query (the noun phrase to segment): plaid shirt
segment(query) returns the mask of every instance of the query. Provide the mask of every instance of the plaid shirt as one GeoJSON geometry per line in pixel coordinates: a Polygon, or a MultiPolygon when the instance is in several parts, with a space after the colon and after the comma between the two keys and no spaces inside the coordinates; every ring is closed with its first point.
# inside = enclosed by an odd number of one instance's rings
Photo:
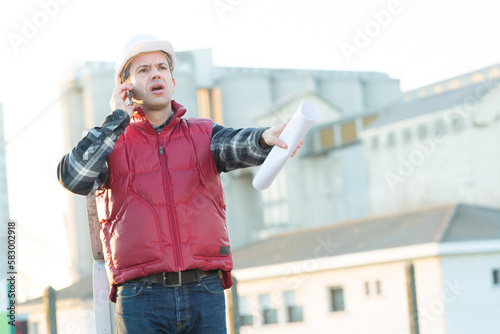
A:
{"type": "MultiPolygon", "coordinates": [[[[91,129],[69,153],[63,157],[58,166],[58,178],[60,183],[71,192],[82,195],[87,195],[107,183],[108,173],[107,159],[120,135],[124,132],[130,121],[129,115],[124,110],[115,110],[112,114],[108,115],[101,126],[91,129]]],[[[240,129],[226,128],[215,123],[212,128],[211,151],[215,159],[216,167],[219,172],[226,172],[240,168],[261,165],[271,150],[262,148],[259,143],[260,136],[266,128],[248,128],[240,129]]]]}

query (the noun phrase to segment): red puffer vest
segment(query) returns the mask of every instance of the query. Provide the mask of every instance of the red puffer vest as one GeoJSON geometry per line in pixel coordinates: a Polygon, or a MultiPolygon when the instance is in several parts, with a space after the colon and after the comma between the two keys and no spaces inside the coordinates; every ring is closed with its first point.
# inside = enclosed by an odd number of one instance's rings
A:
{"type": "Polygon", "coordinates": [[[172,272],[194,269],[208,270],[219,269],[223,270],[223,286],[228,289],[232,283],[230,272],[232,268],[232,259],[225,220],[225,205],[222,185],[210,147],[212,128],[212,120],[195,118],[183,119],[186,108],[172,100],[173,118],[160,134],[152,127],[142,109],[137,109],[125,131],[116,143],[108,158],[109,180],[105,188],[97,193],[97,205],[101,228],[101,236],[109,280],[112,287],[110,298],[113,302],[116,295],[115,285],[131,279],[161,272],[172,272]]]}

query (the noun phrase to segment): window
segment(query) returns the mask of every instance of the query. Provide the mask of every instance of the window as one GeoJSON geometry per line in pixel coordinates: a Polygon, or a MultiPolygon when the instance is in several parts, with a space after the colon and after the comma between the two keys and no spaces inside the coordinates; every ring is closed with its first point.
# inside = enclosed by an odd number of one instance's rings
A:
{"type": "Polygon", "coordinates": [[[220,125],[223,125],[223,119],[222,104],[221,91],[219,87],[214,87],[213,89],[201,88],[196,91],[198,106],[198,111],[199,117],[206,118],[210,118],[220,125]]]}
{"type": "Polygon", "coordinates": [[[374,136],[373,138],[372,136],[371,144],[371,148],[372,150],[376,150],[378,148],[378,144],[379,142],[378,137],[374,136]]]}
{"type": "Polygon", "coordinates": [[[238,300],[239,317],[241,326],[252,326],[253,324],[253,316],[249,314],[247,303],[247,298],[245,297],[239,297],[238,300]]]}
{"type": "Polygon", "coordinates": [[[331,304],[330,311],[333,312],[345,311],[344,301],[344,297],[343,288],[341,287],[333,287],[331,288],[330,289],[330,298],[331,304]]]}
{"type": "Polygon", "coordinates": [[[404,129],[402,135],[403,139],[403,143],[405,144],[409,144],[411,140],[411,129],[407,128],[408,129],[404,129]]]}
{"type": "Polygon", "coordinates": [[[442,119],[438,119],[435,124],[434,132],[434,136],[439,138],[445,135],[446,133],[446,127],[444,122],[442,119]]]}
{"type": "Polygon", "coordinates": [[[209,90],[207,89],[198,89],[196,93],[197,95],[198,109],[199,117],[206,118],[210,118],[211,114],[210,107],[210,103],[209,90]]]}
{"type": "Polygon", "coordinates": [[[286,310],[286,317],[287,317],[286,321],[289,322],[299,322],[303,321],[303,310],[302,306],[298,306],[296,303],[295,299],[295,295],[294,291],[285,291],[283,294],[283,298],[286,310]]]}
{"type": "Polygon", "coordinates": [[[367,280],[364,285],[365,287],[365,295],[368,296],[369,296],[370,292],[369,283],[367,280]]]}
{"type": "Polygon", "coordinates": [[[442,85],[438,84],[439,85],[435,85],[434,88],[434,92],[440,94],[438,93],[442,93],[444,89],[444,87],[442,85]]]}
{"type": "Polygon", "coordinates": [[[287,196],[288,196],[287,187],[287,176],[285,171],[280,171],[272,185],[261,193],[264,219],[264,223],[266,227],[285,227],[289,222],[289,216],[287,196]]]}
{"type": "Polygon", "coordinates": [[[498,269],[493,269],[492,273],[493,277],[493,284],[496,285],[500,285],[500,270],[498,269]]]}
{"type": "Polygon", "coordinates": [[[456,80],[453,80],[449,82],[449,88],[453,90],[458,89],[460,86],[460,82],[456,80]]]}
{"type": "Polygon", "coordinates": [[[480,73],[474,73],[471,78],[474,83],[478,83],[484,80],[483,75],[480,73]]]}
{"type": "Polygon", "coordinates": [[[390,132],[389,134],[388,132],[387,143],[387,147],[389,147],[390,148],[395,146],[396,145],[396,141],[395,134],[394,132],[390,132]]]}
{"type": "Polygon", "coordinates": [[[323,149],[333,147],[335,146],[335,141],[334,128],[332,127],[326,127],[328,128],[321,129],[319,133],[320,134],[320,138],[321,148],[323,149]]]}
{"type": "Polygon", "coordinates": [[[363,118],[363,128],[365,128],[378,118],[378,115],[373,115],[363,118]]]}
{"type": "Polygon", "coordinates": [[[460,115],[455,115],[452,120],[452,126],[453,130],[457,132],[463,130],[465,127],[465,123],[464,118],[460,115]]]}
{"type": "MultiPolygon", "coordinates": [[[[371,292],[378,294],[376,295],[381,295],[381,282],[378,280],[377,280],[373,283],[375,283],[375,290],[371,292]]],[[[369,281],[365,281],[364,284],[365,295],[368,296],[370,295],[370,283],[369,281]]]]}
{"type": "Polygon", "coordinates": [[[376,291],[378,295],[381,295],[381,283],[378,279],[376,282],[376,291]]]}
{"type": "Polygon", "coordinates": [[[343,124],[341,124],[340,129],[341,127],[341,132],[342,144],[347,144],[351,142],[353,142],[357,140],[357,132],[356,125],[355,121],[351,121],[343,124]]]}
{"type": "Polygon", "coordinates": [[[277,311],[273,306],[269,294],[263,294],[258,296],[259,301],[259,305],[262,316],[262,324],[274,324],[278,322],[277,315],[277,311]]]}
{"type": "Polygon", "coordinates": [[[15,326],[15,333],[18,334],[27,334],[28,332],[28,323],[27,319],[23,320],[18,320],[16,317],[15,326]]]}
{"type": "Polygon", "coordinates": [[[221,90],[219,87],[213,87],[211,93],[211,98],[212,116],[214,121],[220,125],[223,125],[224,123],[222,107],[222,103],[221,90]]]}
{"type": "Polygon", "coordinates": [[[420,140],[425,139],[427,136],[427,128],[425,124],[420,124],[418,128],[418,136],[420,140]]]}
{"type": "Polygon", "coordinates": [[[493,78],[498,78],[500,75],[500,70],[497,68],[493,68],[490,72],[490,78],[495,79],[493,78]]]}
{"type": "Polygon", "coordinates": [[[253,316],[248,314],[242,315],[240,313],[240,325],[243,326],[252,326],[253,324],[253,316]]]}

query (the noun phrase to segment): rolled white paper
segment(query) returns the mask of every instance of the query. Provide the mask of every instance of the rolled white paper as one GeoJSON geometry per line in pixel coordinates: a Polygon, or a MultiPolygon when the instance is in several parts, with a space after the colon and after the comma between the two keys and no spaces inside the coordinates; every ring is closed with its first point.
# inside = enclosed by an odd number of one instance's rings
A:
{"type": "Polygon", "coordinates": [[[277,146],[274,146],[257,173],[253,181],[253,187],[259,190],[267,189],[272,183],[288,159],[290,157],[309,130],[314,122],[317,118],[317,110],[311,102],[302,100],[297,110],[289,122],[280,135],[279,138],[285,141],[287,145],[287,149],[283,149],[277,146]]]}

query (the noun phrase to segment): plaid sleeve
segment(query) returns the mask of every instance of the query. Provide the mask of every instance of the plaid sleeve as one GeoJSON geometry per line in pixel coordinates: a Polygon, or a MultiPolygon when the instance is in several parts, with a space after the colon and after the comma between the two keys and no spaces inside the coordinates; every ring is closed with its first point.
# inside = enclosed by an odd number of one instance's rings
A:
{"type": "Polygon", "coordinates": [[[246,128],[240,129],[226,128],[215,123],[214,122],[212,130],[211,145],[211,150],[216,162],[218,172],[227,172],[235,169],[261,165],[269,153],[272,148],[262,148],[259,143],[261,134],[268,128],[246,128]]]}
{"type": "Polygon", "coordinates": [[[118,109],[106,117],[101,127],[92,128],[68,154],[63,157],[58,166],[58,178],[60,183],[68,190],[76,194],[83,195],[87,195],[94,190],[106,182],[108,176],[107,161],[108,155],[112,152],[114,145],[129,123],[130,117],[125,111],[118,109]]]}

